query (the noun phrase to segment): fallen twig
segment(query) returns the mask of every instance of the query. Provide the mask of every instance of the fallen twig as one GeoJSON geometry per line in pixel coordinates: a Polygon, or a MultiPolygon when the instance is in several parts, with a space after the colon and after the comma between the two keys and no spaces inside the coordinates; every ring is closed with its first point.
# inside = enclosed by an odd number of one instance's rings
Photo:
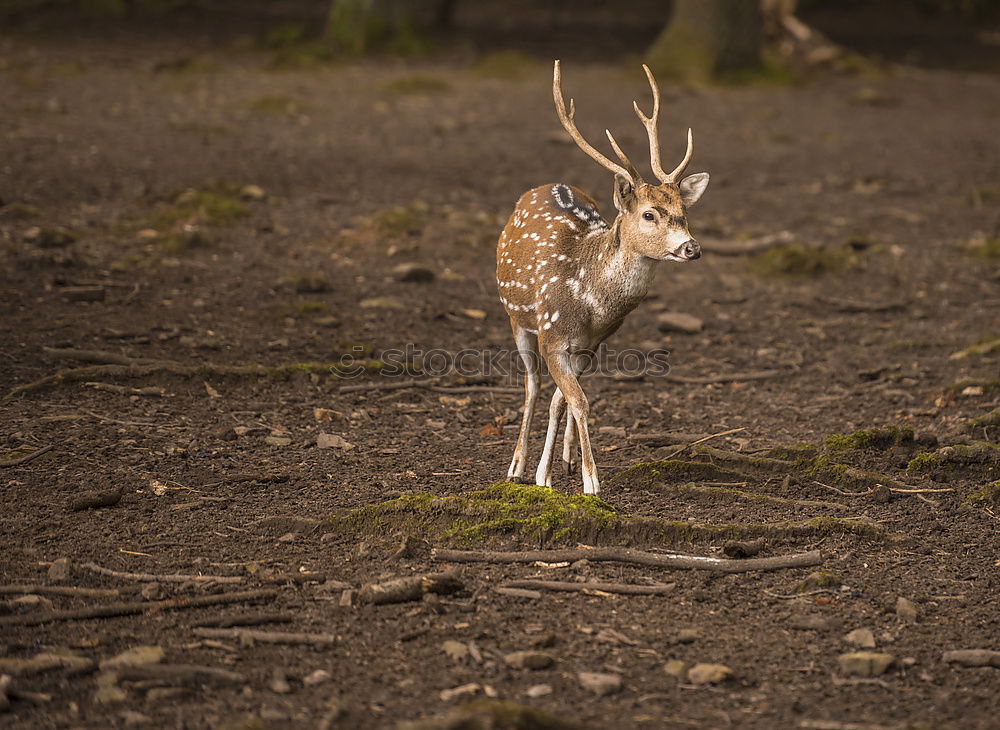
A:
{"type": "Polygon", "coordinates": [[[256,601],[273,599],[278,591],[271,589],[259,590],[191,597],[180,597],[159,601],[114,603],[101,606],[79,609],[43,612],[30,614],[0,617],[0,626],[9,625],[36,625],[58,621],[112,617],[174,610],[178,610],[233,603],[248,603],[256,601]]]}
{"type": "Polygon", "coordinates": [[[684,445],[670,454],[666,458],[667,460],[672,459],[689,448],[707,441],[711,439],[736,433],[746,430],[746,427],[739,427],[739,428],[727,430],[725,431],[705,436],[684,445]]]}
{"type": "Polygon", "coordinates": [[[773,598],[785,600],[790,600],[824,594],[836,594],[835,590],[827,588],[820,588],[793,594],[782,594],[776,593],[768,589],[764,589],[762,592],[766,595],[773,598]]]}
{"type": "Polygon", "coordinates": [[[450,571],[442,573],[436,573],[404,577],[378,583],[363,585],[357,592],[357,600],[362,603],[382,604],[403,602],[417,600],[427,593],[448,594],[462,589],[463,585],[456,572],[450,571]]]}
{"type": "Polygon", "coordinates": [[[198,665],[176,664],[147,664],[145,665],[128,665],[115,667],[114,671],[119,680],[130,681],[157,680],[167,680],[173,683],[204,683],[208,682],[229,683],[246,683],[246,677],[238,673],[212,667],[198,665]]]}
{"type": "Polygon", "coordinates": [[[443,549],[433,549],[431,556],[434,560],[450,562],[480,562],[517,563],[574,561],[584,559],[593,562],[619,562],[678,569],[699,569],[726,572],[738,572],[761,571],[819,565],[823,560],[821,552],[817,551],[770,557],[740,560],[688,555],[646,552],[630,548],[608,547],[558,550],[543,550],[512,552],[474,551],[443,549]]]}
{"type": "Polygon", "coordinates": [[[227,615],[208,618],[196,622],[196,626],[201,627],[225,628],[239,626],[251,626],[272,623],[288,623],[294,620],[294,615],[286,613],[260,613],[256,614],[227,615]]]}
{"type": "Polygon", "coordinates": [[[672,583],[656,585],[642,585],[615,583],[551,581],[526,579],[506,582],[502,587],[513,588],[573,592],[600,591],[611,593],[634,595],[661,595],[669,593],[675,589],[676,584],[672,583]]]}
{"type": "Polygon", "coordinates": [[[53,445],[46,445],[26,455],[12,459],[0,460],[0,467],[11,467],[27,463],[55,449],[53,445]]]}
{"type": "Polygon", "coordinates": [[[907,494],[913,494],[917,495],[925,493],[933,493],[954,492],[955,488],[910,488],[888,487],[891,492],[907,494]]]}
{"type": "Polygon", "coordinates": [[[180,583],[192,581],[201,582],[226,583],[242,583],[245,579],[241,576],[186,575],[182,574],[156,574],[123,572],[110,569],[89,562],[81,564],[83,568],[99,574],[126,580],[131,580],[149,582],[167,582],[180,583]]]}
{"type": "Polygon", "coordinates": [[[197,636],[204,638],[221,639],[231,639],[276,644],[303,644],[317,646],[328,646],[338,643],[337,636],[330,634],[315,634],[303,633],[275,632],[234,628],[195,628],[191,631],[197,636]]]}
{"type": "Polygon", "coordinates": [[[830,485],[825,484],[816,480],[812,480],[814,484],[833,491],[844,496],[866,496],[872,494],[874,490],[870,488],[862,492],[849,492],[830,485]]]}
{"type": "Polygon", "coordinates": [[[84,383],[85,386],[100,391],[126,395],[152,396],[163,397],[167,396],[164,388],[156,386],[150,386],[137,388],[114,384],[90,381],[84,383]]]}
{"type": "Polygon", "coordinates": [[[102,365],[130,365],[139,364],[162,363],[166,361],[143,358],[134,358],[117,353],[97,350],[89,350],[70,348],[64,348],[42,347],[44,352],[57,358],[102,365]]]}
{"type": "Polygon", "coordinates": [[[112,589],[98,589],[68,586],[54,586],[30,584],[14,584],[12,585],[0,585],[0,595],[19,594],[42,594],[81,597],[108,598],[114,598],[120,595],[119,591],[112,589]]]}

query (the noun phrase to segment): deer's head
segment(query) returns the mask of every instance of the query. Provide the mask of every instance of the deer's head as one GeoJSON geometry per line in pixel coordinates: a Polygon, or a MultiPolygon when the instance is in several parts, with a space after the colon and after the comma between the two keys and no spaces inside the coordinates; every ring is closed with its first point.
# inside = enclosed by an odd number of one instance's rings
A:
{"type": "Polygon", "coordinates": [[[693,137],[689,128],[686,154],[678,166],[669,174],[662,171],[657,129],[660,107],[659,89],[649,68],[643,64],[652,92],[654,105],[651,117],[646,117],[634,101],[632,106],[646,130],[649,141],[651,169],[660,183],[656,185],[646,183],[636,168],[619,146],[610,131],[606,130],[607,136],[622,165],[613,162],[588,143],[578,130],[574,121],[575,108],[572,98],[567,111],[561,89],[560,62],[554,63],[553,96],[561,123],[582,151],[615,175],[614,202],[618,212],[614,225],[622,245],[641,255],[657,260],[684,261],[700,258],[700,245],[690,236],[685,211],[703,195],[709,181],[709,173],[697,173],[681,178],[693,154],[693,137]]]}

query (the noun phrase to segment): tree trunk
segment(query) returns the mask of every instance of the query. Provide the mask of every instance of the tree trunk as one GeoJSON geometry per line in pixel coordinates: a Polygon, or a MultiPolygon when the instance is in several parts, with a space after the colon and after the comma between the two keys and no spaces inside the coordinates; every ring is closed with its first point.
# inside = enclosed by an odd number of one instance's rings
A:
{"type": "Polygon", "coordinates": [[[753,0],[674,0],[674,12],[671,20],[647,52],[647,62],[657,75],[692,81],[702,81],[737,71],[760,67],[763,36],[760,3],[753,0]]]}

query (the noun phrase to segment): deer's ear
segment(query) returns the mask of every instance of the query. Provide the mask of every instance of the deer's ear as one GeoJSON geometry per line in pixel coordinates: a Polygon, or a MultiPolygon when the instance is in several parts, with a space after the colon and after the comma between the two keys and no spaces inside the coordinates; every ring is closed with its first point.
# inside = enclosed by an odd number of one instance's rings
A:
{"type": "Polygon", "coordinates": [[[614,199],[614,205],[619,212],[625,212],[630,209],[634,198],[634,187],[632,181],[619,174],[615,174],[614,199]]]}
{"type": "Polygon", "coordinates": [[[687,207],[691,206],[697,202],[702,196],[708,185],[710,177],[707,172],[693,174],[682,179],[679,185],[683,203],[687,207]]]}

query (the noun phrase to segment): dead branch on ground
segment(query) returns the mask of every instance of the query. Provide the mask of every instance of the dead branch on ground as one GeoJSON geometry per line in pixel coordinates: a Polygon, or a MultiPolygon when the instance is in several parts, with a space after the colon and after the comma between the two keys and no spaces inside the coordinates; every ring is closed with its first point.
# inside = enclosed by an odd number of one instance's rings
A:
{"type": "Polygon", "coordinates": [[[60,621],[112,617],[196,608],[207,606],[235,603],[247,603],[272,599],[277,595],[277,591],[272,589],[259,590],[191,597],[180,597],[159,601],[114,603],[101,606],[79,609],[42,612],[31,614],[0,617],[0,626],[17,625],[28,626],[60,621]]]}
{"type": "Polygon", "coordinates": [[[26,455],[12,459],[0,460],[0,467],[11,467],[27,463],[55,449],[53,445],[46,445],[26,455]]]}
{"type": "Polygon", "coordinates": [[[404,577],[362,586],[357,593],[357,600],[362,603],[383,604],[404,602],[418,600],[426,593],[449,594],[461,590],[464,585],[455,571],[448,571],[443,573],[435,573],[404,577]]]}
{"type": "Polygon", "coordinates": [[[14,584],[12,585],[0,585],[0,595],[21,594],[42,594],[77,597],[110,598],[114,598],[120,595],[119,591],[112,589],[98,589],[69,586],[54,586],[31,584],[14,584]]]}
{"type": "Polygon", "coordinates": [[[288,623],[294,620],[294,615],[287,613],[259,613],[253,614],[226,615],[208,618],[196,622],[196,626],[204,628],[225,628],[239,626],[252,626],[271,623],[288,623]]]}
{"type": "Polygon", "coordinates": [[[317,646],[330,646],[338,643],[337,637],[331,634],[318,634],[264,631],[235,628],[195,628],[191,630],[197,637],[216,639],[230,639],[276,644],[301,644],[317,646]]]}
{"type": "Polygon", "coordinates": [[[81,564],[83,568],[99,574],[120,579],[148,582],[170,582],[175,583],[192,582],[235,583],[245,582],[242,576],[222,576],[200,575],[136,573],[124,572],[109,569],[89,562],[81,564]]]}
{"type": "Polygon", "coordinates": [[[134,681],[157,680],[173,683],[181,683],[200,684],[208,682],[225,683],[243,683],[247,681],[244,675],[226,670],[198,665],[176,664],[149,664],[145,665],[130,665],[115,667],[114,672],[121,681],[134,681]]]}
{"type": "Polygon", "coordinates": [[[574,582],[525,579],[505,582],[501,587],[510,588],[545,590],[561,592],[576,592],[599,591],[609,593],[632,595],[664,595],[673,591],[676,587],[675,583],[655,585],[643,585],[597,582],[574,582]]]}
{"type": "Polygon", "coordinates": [[[452,550],[439,548],[432,551],[431,559],[448,562],[459,562],[531,563],[536,561],[551,562],[573,561],[585,559],[592,562],[617,562],[678,569],[698,569],[725,572],[738,572],[761,571],[820,565],[824,560],[819,550],[780,556],[746,559],[732,559],[676,554],[646,552],[630,548],[608,547],[544,550],[512,552],[452,550]]]}

